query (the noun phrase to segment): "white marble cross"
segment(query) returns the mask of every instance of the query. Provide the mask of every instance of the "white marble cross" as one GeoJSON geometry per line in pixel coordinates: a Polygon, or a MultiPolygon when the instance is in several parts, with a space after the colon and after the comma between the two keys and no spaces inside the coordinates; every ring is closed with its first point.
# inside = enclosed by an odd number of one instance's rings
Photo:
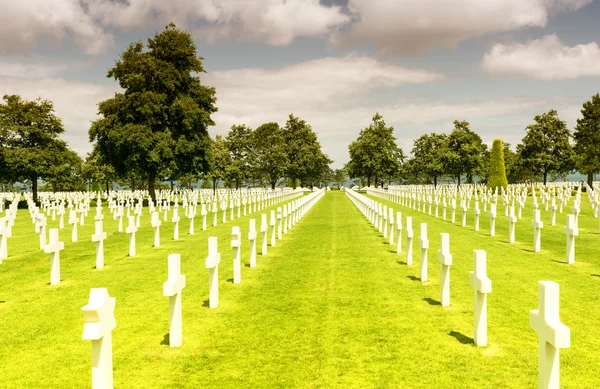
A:
{"type": "Polygon", "coordinates": [[[8,254],[7,247],[7,239],[9,224],[10,223],[8,219],[9,218],[4,217],[0,219],[0,264],[2,264],[2,260],[7,258],[8,257],[7,252],[8,254]]]}
{"type": "Polygon", "coordinates": [[[489,211],[490,219],[490,236],[495,236],[495,223],[497,215],[496,214],[496,204],[491,204],[490,207],[490,213],[489,211]]]}
{"type": "Polygon", "coordinates": [[[483,250],[474,250],[474,271],[470,271],[470,282],[474,289],[474,342],[476,346],[487,346],[487,294],[491,293],[492,289],[492,281],[487,277],[486,270],[486,252],[483,250]]]}
{"type": "Polygon", "coordinates": [[[396,218],[397,244],[396,252],[399,254],[402,252],[402,231],[403,227],[402,222],[402,212],[397,212],[396,214],[396,218]]]}
{"type": "Polygon", "coordinates": [[[412,217],[406,217],[406,238],[407,236],[406,248],[407,252],[406,253],[406,259],[407,265],[412,265],[413,263],[413,253],[412,251],[413,245],[412,241],[414,236],[414,232],[412,228],[412,217]]]}
{"type": "Polygon", "coordinates": [[[533,221],[532,219],[531,224],[534,230],[534,252],[540,252],[541,250],[541,228],[542,230],[544,225],[543,223],[540,219],[540,210],[534,210],[533,221]]]}
{"type": "Polygon", "coordinates": [[[283,231],[283,224],[282,226],[283,218],[283,211],[282,207],[277,207],[277,217],[276,215],[277,221],[277,239],[282,239],[283,231]]]}
{"type": "Polygon", "coordinates": [[[462,200],[461,201],[462,220],[462,227],[465,227],[467,223],[467,207],[466,200],[464,199],[462,200]]]}
{"type": "Polygon", "coordinates": [[[552,281],[539,281],[539,310],[530,310],[530,326],[538,335],[539,348],[538,353],[538,388],[543,389],[556,389],[560,388],[560,375],[559,348],[570,348],[570,329],[560,321],[559,312],[559,284],[552,281]]]}
{"type": "Polygon", "coordinates": [[[551,212],[551,226],[555,226],[556,222],[556,212],[558,209],[558,207],[556,205],[556,199],[554,196],[552,199],[552,204],[550,208],[551,212]]]}
{"type": "Polygon", "coordinates": [[[195,205],[190,205],[189,208],[188,212],[189,226],[189,235],[194,235],[195,230],[194,221],[196,213],[195,205]]]}
{"type": "Polygon", "coordinates": [[[173,210],[172,222],[174,223],[174,235],[173,240],[178,240],[179,236],[179,224],[180,218],[178,214],[178,209],[176,206],[173,210]]]}
{"type": "Polygon", "coordinates": [[[510,206],[509,211],[510,209],[509,217],[508,215],[509,229],[509,243],[515,243],[515,224],[517,223],[517,219],[515,215],[514,208],[514,206],[510,206]]]}
{"type": "Polygon", "coordinates": [[[162,222],[161,221],[158,212],[153,212],[152,214],[151,221],[151,225],[154,229],[154,247],[159,247],[160,245],[160,226],[162,222]]]}
{"type": "Polygon", "coordinates": [[[103,232],[103,224],[101,220],[95,222],[95,233],[92,237],[92,242],[96,242],[96,269],[102,269],[104,266],[104,257],[103,242],[107,237],[106,232],[103,232]]]}
{"type": "Polygon", "coordinates": [[[383,237],[386,238],[387,238],[388,232],[388,211],[387,206],[383,206],[382,214],[383,226],[383,237]]]}
{"type": "Polygon", "coordinates": [[[182,343],[182,299],[181,294],[182,290],[186,285],[186,276],[181,274],[181,267],[180,254],[170,254],[168,257],[168,280],[163,283],[163,296],[169,297],[169,341],[170,347],[179,347],[182,343]]]}
{"type": "Polygon", "coordinates": [[[451,205],[451,223],[455,224],[456,214],[456,198],[452,198],[451,205]]]}
{"type": "Polygon", "coordinates": [[[233,284],[241,284],[241,243],[242,243],[240,227],[238,226],[233,226],[231,236],[231,245],[233,253],[233,284]]]}
{"type": "Polygon", "coordinates": [[[46,245],[46,224],[47,226],[46,216],[41,213],[37,215],[36,226],[37,227],[40,234],[39,238],[40,242],[40,249],[44,249],[46,245]]]}
{"type": "Polygon", "coordinates": [[[390,207],[388,210],[389,214],[388,218],[389,228],[389,244],[392,245],[394,244],[394,232],[395,228],[394,223],[394,210],[390,207]]]}
{"type": "Polygon", "coordinates": [[[450,305],[450,267],[452,264],[452,256],[450,253],[450,238],[448,233],[440,233],[441,241],[441,250],[438,251],[438,259],[440,262],[440,280],[441,304],[444,308],[450,305]]]}
{"type": "Polygon", "coordinates": [[[428,253],[429,243],[427,233],[427,223],[420,223],[420,239],[419,237],[420,245],[420,274],[421,282],[425,282],[428,281],[428,253]]]}
{"type": "Polygon", "coordinates": [[[129,256],[132,257],[136,255],[136,242],[135,235],[137,231],[138,228],[135,221],[135,216],[128,216],[129,224],[127,228],[126,229],[126,234],[130,234],[129,243],[129,256]]]}
{"type": "Polygon", "coordinates": [[[267,255],[267,239],[268,231],[267,214],[262,214],[261,217],[261,227],[260,225],[261,231],[262,240],[261,255],[263,256],[267,255]]]}
{"type": "Polygon", "coordinates": [[[275,210],[271,210],[270,214],[270,218],[271,234],[271,246],[274,247],[276,246],[276,221],[275,210]]]}
{"type": "Polygon", "coordinates": [[[256,227],[256,220],[254,219],[250,219],[249,222],[249,226],[248,239],[250,243],[250,266],[251,268],[256,267],[256,256],[257,258],[256,243],[257,234],[256,227]]]}
{"type": "Polygon", "coordinates": [[[207,219],[207,206],[204,202],[201,206],[202,225],[202,230],[206,230],[207,228],[206,217],[207,219]]]}
{"type": "Polygon", "coordinates": [[[218,307],[219,303],[218,274],[218,266],[221,260],[221,256],[218,250],[218,237],[213,236],[208,238],[208,255],[206,259],[206,268],[209,269],[209,307],[214,308],[218,307]]]}
{"type": "Polygon", "coordinates": [[[110,297],[106,288],[91,288],[88,304],[82,308],[84,320],[83,340],[88,340],[92,341],[92,389],[113,389],[112,343],[112,331],[116,326],[116,321],[114,315],[116,297],[110,297]]]}
{"type": "Polygon", "coordinates": [[[54,229],[50,229],[50,240],[48,244],[44,247],[44,252],[50,255],[50,285],[58,285],[60,282],[60,253],[64,248],[64,242],[59,242],[59,229],[54,229]]]}
{"type": "Polygon", "coordinates": [[[578,236],[578,228],[575,222],[575,216],[571,214],[567,214],[567,226],[563,227],[563,232],[567,235],[566,254],[566,260],[568,264],[573,264],[575,261],[575,236],[578,236]]]}

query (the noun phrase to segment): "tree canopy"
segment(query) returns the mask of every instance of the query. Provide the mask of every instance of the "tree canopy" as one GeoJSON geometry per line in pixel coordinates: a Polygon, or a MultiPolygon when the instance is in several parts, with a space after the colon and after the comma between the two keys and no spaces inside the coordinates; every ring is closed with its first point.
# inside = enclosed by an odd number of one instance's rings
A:
{"type": "Polygon", "coordinates": [[[420,173],[429,177],[433,180],[434,186],[437,186],[438,178],[442,176],[446,173],[446,168],[444,164],[445,156],[449,151],[448,146],[448,135],[441,133],[432,133],[422,135],[414,141],[414,145],[412,150],[414,166],[418,167],[420,173]]]}
{"type": "Polygon", "coordinates": [[[578,170],[587,175],[588,186],[593,184],[594,174],[600,172],[600,94],[598,93],[592,97],[591,100],[584,103],[581,111],[582,117],[577,119],[577,124],[573,136],[575,141],[574,150],[576,154],[576,161],[578,170]]]}
{"type": "Polygon", "coordinates": [[[202,58],[197,55],[196,47],[189,33],[178,29],[174,24],[169,24],[164,31],[147,40],[147,50],[141,42],[131,43],[120,59],[107,73],[107,77],[116,79],[124,91],[100,103],[98,112],[101,117],[93,123],[89,131],[90,141],[95,142],[103,160],[110,164],[119,176],[123,177],[132,172],[148,180],[148,187],[151,197],[155,199],[154,185],[156,180],[170,171],[171,175],[208,172],[209,165],[208,156],[210,141],[207,128],[215,124],[209,115],[217,111],[215,89],[202,85],[196,73],[203,73],[202,58]]]}

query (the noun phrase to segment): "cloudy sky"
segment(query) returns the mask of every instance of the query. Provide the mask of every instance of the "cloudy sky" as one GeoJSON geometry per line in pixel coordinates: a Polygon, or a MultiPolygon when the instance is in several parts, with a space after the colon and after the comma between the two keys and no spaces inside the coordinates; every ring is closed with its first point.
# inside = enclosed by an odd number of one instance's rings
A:
{"type": "Polygon", "coordinates": [[[218,108],[211,134],[226,133],[232,124],[246,124],[254,128],[268,120],[284,124],[290,112],[309,122],[318,135],[325,151],[334,161],[335,168],[348,161],[347,146],[368,123],[376,111],[394,128],[398,143],[408,155],[414,139],[424,132],[451,132],[453,120],[467,120],[489,146],[496,136],[516,146],[534,116],[555,108],[572,129],[583,103],[600,90],[600,23],[600,0],[198,0],[0,0],[0,95],[17,93],[28,99],[39,97],[53,101],[66,129],[65,140],[83,156],[91,149],[87,134],[91,120],[96,117],[98,102],[111,96],[119,89],[115,81],[105,75],[130,42],[148,39],[171,21],[192,33],[208,74],[201,74],[202,83],[216,87],[218,108]]]}

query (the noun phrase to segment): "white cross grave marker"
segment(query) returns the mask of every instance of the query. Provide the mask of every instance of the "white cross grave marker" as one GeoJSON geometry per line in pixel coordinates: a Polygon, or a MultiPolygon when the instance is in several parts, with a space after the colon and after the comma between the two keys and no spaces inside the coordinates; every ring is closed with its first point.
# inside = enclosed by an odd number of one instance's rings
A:
{"type": "Polygon", "coordinates": [[[136,242],[135,235],[137,231],[138,228],[135,221],[135,216],[128,216],[129,224],[127,228],[126,229],[126,234],[130,234],[129,243],[129,256],[133,258],[136,254],[136,242]]]}
{"type": "Polygon", "coordinates": [[[427,223],[420,223],[420,239],[419,237],[420,245],[420,274],[421,282],[425,282],[428,281],[428,253],[429,243],[427,235],[427,223]]]}
{"type": "Polygon", "coordinates": [[[214,308],[218,307],[219,303],[218,276],[218,266],[221,260],[221,256],[218,250],[218,237],[213,236],[208,238],[208,255],[206,259],[206,266],[209,270],[209,307],[214,308]]]}
{"type": "Polygon", "coordinates": [[[403,227],[402,222],[402,212],[397,212],[396,215],[396,220],[397,240],[397,247],[396,249],[398,255],[402,252],[402,231],[403,227]]]}
{"type": "Polygon", "coordinates": [[[182,290],[186,285],[186,276],[181,274],[181,269],[180,254],[170,254],[168,257],[168,280],[163,283],[163,296],[169,297],[169,341],[170,347],[179,347],[182,343],[182,299],[181,294],[182,290]]]}
{"type": "Polygon", "coordinates": [[[566,256],[566,260],[568,264],[573,264],[575,261],[575,236],[578,236],[578,228],[575,223],[575,216],[571,214],[567,214],[567,226],[563,227],[563,232],[567,235],[566,256]]]}
{"type": "Polygon", "coordinates": [[[249,226],[248,239],[250,243],[250,266],[251,268],[256,267],[256,259],[257,255],[256,248],[256,239],[257,235],[256,226],[256,220],[254,219],[250,219],[249,222],[249,226]]]}
{"type": "Polygon", "coordinates": [[[539,310],[530,310],[530,326],[538,335],[539,348],[538,363],[538,388],[543,389],[556,389],[560,388],[560,379],[559,348],[570,348],[570,329],[560,321],[559,312],[559,284],[552,281],[539,281],[539,310]]]}
{"type": "Polygon", "coordinates": [[[486,274],[486,252],[483,250],[474,250],[474,271],[470,271],[470,282],[474,289],[474,342],[476,346],[487,346],[487,294],[491,293],[492,289],[492,283],[486,274]]]}
{"type": "Polygon", "coordinates": [[[239,226],[233,226],[231,236],[231,245],[233,253],[233,284],[241,284],[241,232],[239,226]]]}
{"type": "Polygon", "coordinates": [[[162,222],[161,221],[158,212],[153,212],[152,214],[151,221],[151,225],[154,229],[154,247],[159,247],[160,245],[160,226],[162,222]]]}
{"type": "Polygon", "coordinates": [[[172,221],[174,224],[174,235],[173,240],[178,240],[179,236],[179,224],[180,218],[178,214],[178,208],[176,207],[174,207],[173,212],[172,221]]]}
{"type": "Polygon", "coordinates": [[[92,237],[92,242],[96,242],[96,269],[102,269],[104,266],[104,259],[103,242],[107,237],[106,232],[103,232],[103,224],[101,220],[95,222],[95,233],[92,237]]]}
{"type": "Polygon", "coordinates": [[[540,252],[541,250],[541,228],[542,230],[544,224],[543,223],[540,219],[540,210],[535,210],[534,213],[534,218],[531,223],[533,227],[534,231],[534,252],[540,252]]]}
{"type": "Polygon", "coordinates": [[[446,307],[450,305],[450,267],[452,264],[452,256],[450,253],[450,238],[448,233],[441,233],[441,250],[438,251],[438,259],[440,262],[440,276],[441,306],[446,307]]]}
{"type": "Polygon", "coordinates": [[[50,241],[44,248],[44,252],[50,255],[50,285],[58,285],[60,282],[60,253],[64,248],[64,242],[59,242],[59,229],[50,229],[50,241]]]}
{"type": "Polygon", "coordinates": [[[413,264],[412,241],[414,236],[414,232],[412,228],[412,217],[406,217],[406,233],[407,239],[406,246],[407,250],[406,257],[406,261],[409,266],[413,264]]]}
{"type": "Polygon", "coordinates": [[[267,241],[268,229],[267,218],[267,214],[262,214],[261,217],[261,232],[262,240],[261,255],[266,257],[267,253],[267,241]]]}
{"type": "Polygon", "coordinates": [[[92,340],[92,389],[113,389],[112,345],[112,331],[116,326],[116,321],[114,315],[116,297],[110,297],[106,288],[91,288],[88,304],[82,308],[84,320],[83,340],[92,340]]]}

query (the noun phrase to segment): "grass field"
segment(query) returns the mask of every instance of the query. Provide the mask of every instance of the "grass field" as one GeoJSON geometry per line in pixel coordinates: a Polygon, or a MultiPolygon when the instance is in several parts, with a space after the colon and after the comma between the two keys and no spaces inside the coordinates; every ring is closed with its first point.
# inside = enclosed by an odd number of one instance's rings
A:
{"type": "Polygon", "coordinates": [[[479,232],[473,232],[471,213],[466,228],[378,199],[413,218],[415,233],[414,265],[410,267],[366,220],[343,192],[328,192],[290,232],[264,257],[258,256],[258,268],[249,269],[248,220],[252,216],[260,224],[260,213],[199,232],[201,217],[196,217],[196,235],[187,235],[188,221],[182,217],[179,241],[172,241],[172,223],[162,223],[160,248],[152,248],[152,232],[147,211],[137,236],[138,257],[128,258],[128,235],[116,232],[118,223],[105,213],[105,269],[95,270],[95,244],[91,242],[93,211],[79,232],[80,242],[70,243],[70,226],[60,231],[66,248],[61,254],[61,285],[49,286],[49,257],[39,249],[39,241],[27,212],[20,211],[9,244],[9,256],[0,267],[0,388],[83,388],[91,386],[91,343],[81,340],[83,325],[81,307],[87,303],[90,287],[105,287],[116,300],[117,327],[113,333],[115,388],[524,388],[537,387],[537,336],[529,327],[529,309],[538,309],[537,280],[555,280],[561,287],[561,320],[572,329],[571,349],[561,351],[561,383],[564,388],[600,388],[600,293],[600,262],[598,224],[584,198],[574,265],[565,265],[564,215],[557,215],[557,227],[549,227],[549,214],[543,213],[542,253],[532,253],[531,209],[527,208],[517,225],[516,244],[507,244],[507,226],[500,203],[495,237],[489,237],[487,215],[482,213],[479,232]],[[473,290],[469,282],[475,248],[488,252],[488,274],[494,285],[488,299],[489,347],[478,348],[473,345],[473,290]],[[181,253],[182,271],[188,278],[183,294],[183,347],[171,350],[168,345],[168,298],[162,296],[162,284],[167,278],[167,255],[181,253]],[[437,253],[440,232],[449,232],[454,264],[451,271],[451,307],[440,307],[437,253]],[[220,307],[208,309],[208,273],[204,266],[208,236],[218,235],[222,261],[220,267],[220,307]],[[429,224],[429,283],[419,281],[418,225],[421,221],[429,224]],[[232,285],[231,226],[242,226],[242,285],[232,285]]]}

